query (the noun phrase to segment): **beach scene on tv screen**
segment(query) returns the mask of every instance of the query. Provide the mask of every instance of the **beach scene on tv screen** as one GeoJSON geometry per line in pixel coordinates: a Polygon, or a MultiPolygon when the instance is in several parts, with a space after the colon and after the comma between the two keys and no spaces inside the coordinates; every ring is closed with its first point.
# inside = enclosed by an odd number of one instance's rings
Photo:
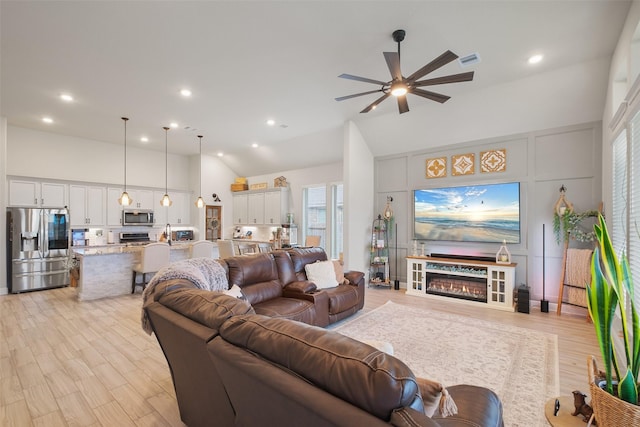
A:
{"type": "Polygon", "coordinates": [[[465,186],[415,190],[414,195],[414,238],[420,240],[436,240],[474,242],[509,243],[520,243],[519,183],[511,183],[465,186]]]}

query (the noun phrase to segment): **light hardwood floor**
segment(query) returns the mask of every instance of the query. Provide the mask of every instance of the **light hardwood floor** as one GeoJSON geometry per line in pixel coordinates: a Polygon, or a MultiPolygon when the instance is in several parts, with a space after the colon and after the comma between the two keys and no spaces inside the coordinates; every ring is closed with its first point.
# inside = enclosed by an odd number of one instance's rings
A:
{"type": "MultiPolygon", "coordinates": [[[[14,295],[0,296],[0,426],[182,426],[168,367],[155,337],[146,335],[140,327],[141,294],[88,302],[77,302],[73,288],[64,288],[14,295]]],[[[592,325],[582,317],[540,312],[539,308],[532,308],[531,314],[511,313],[464,305],[446,301],[439,302],[407,295],[403,292],[384,288],[368,288],[366,295],[365,313],[388,301],[460,314],[558,334],[561,394],[566,395],[577,389],[587,392],[586,356],[599,354],[592,325]]]]}

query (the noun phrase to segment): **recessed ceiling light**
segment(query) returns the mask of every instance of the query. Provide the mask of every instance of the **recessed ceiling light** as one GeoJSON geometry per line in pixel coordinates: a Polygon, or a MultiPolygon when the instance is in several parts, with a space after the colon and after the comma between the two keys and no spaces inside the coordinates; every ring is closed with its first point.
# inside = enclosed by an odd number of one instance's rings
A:
{"type": "Polygon", "coordinates": [[[73,96],[69,94],[64,93],[60,95],[60,99],[66,102],[70,102],[73,101],[73,96]]]}
{"type": "Polygon", "coordinates": [[[271,119],[267,120],[266,124],[269,126],[274,126],[275,124],[275,120],[271,119]]]}
{"type": "Polygon", "coordinates": [[[217,155],[218,157],[222,157],[224,155],[223,152],[218,152],[217,155]]]}
{"type": "Polygon", "coordinates": [[[531,64],[536,64],[542,61],[543,57],[543,55],[539,54],[537,54],[532,56],[528,59],[528,63],[531,64]]]}
{"type": "Polygon", "coordinates": [[[174,122],[172,122],[171,124],[170,122],[170,127],[172,128],[176,128],[178,127],[178,123],[174,122]]]}
{"type": "Polygon", "coordinates": [[[184,97],[190,97],[192,94],[191,90],[187,89],[182,89],[180,92],[180,94],[184,97]]]}
{"type": "Polygon", "coordinates": [[[257,148],[258,146],[258,144],[256,143],[252,143],[252,145],[250,145],[254,148],[257,148]]]}
{"type": "Polygon", "coordinates": [[[43,117],[42,120],[44,123],[51,124],[53,123],[53,119],[49,117],[43,117]]]}
{"type": "Polygon", "coordinates": [[[140,139],[140,141],[145,143],[149,142],[149,141],[148,137],[144,136],[143,135],[140,139]]]}

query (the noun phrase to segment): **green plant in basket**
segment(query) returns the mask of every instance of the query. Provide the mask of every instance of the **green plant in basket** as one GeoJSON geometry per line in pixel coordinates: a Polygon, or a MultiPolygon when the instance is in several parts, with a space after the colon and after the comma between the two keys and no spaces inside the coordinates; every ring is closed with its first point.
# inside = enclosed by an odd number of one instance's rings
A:
{"type": "Polygon", "coordinates": [[[609,236],[604,218],[600,214],[598,223],[594,225],[597,244],[592,258],[591,269],[591,283],[587,287],[587,304],[596,332],[605,367],[606,391],[629,403],[638,405],[638,376],[640,365],[640,323],[634,299],[634,290],[627,258],[623,255],[620,259],[616,256],[609,236]],[[620,316],[624,346],[624,353],[617,349],[613,341],[612,330],[617,308],[620,316]],[[617,388],[614,392],[614,379],[618,379],[617,388]]]}

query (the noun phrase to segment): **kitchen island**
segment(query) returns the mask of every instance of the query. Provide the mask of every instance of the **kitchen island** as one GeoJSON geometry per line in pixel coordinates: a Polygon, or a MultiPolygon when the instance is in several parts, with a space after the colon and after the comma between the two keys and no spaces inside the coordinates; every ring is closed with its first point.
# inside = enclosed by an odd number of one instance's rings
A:
{"type": "MultiPolygon", "coordinates": [[[[80,273],[77,290],[78,299],[82,301],[125,295],[131,293],[132,277],[132,267],[139,262],[143,246],[110,245],[97,247],[86,247],[79,249],[73,249],[73,253],[78,261],[80,273]]],[[[171,247],[170,256],[170,262],[188,259],[191,242],[174,242],[171,247]]]]}

